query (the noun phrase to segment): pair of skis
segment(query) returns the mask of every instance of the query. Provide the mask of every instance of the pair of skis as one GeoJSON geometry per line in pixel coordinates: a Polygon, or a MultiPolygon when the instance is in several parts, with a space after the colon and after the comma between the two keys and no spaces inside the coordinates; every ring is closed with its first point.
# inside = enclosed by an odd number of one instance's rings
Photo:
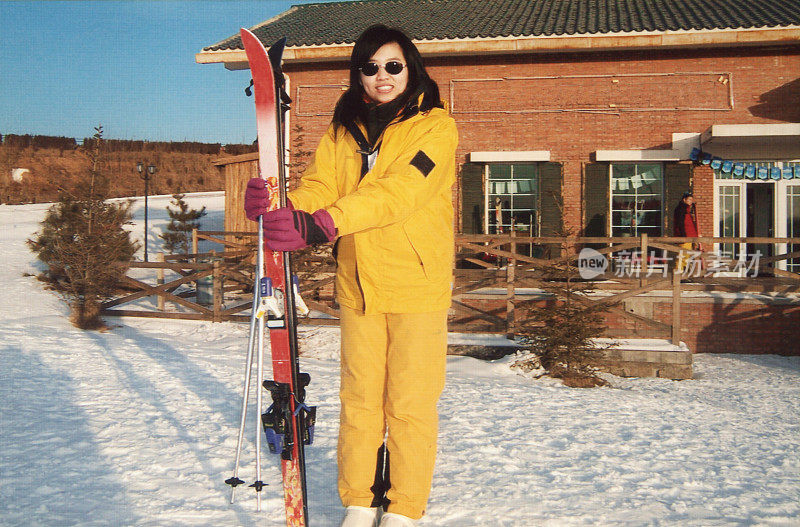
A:
{"type": "MultiPolygon", "coordinates": [[[[265,332],[268,328],[271,351],[273,379],[263,381],[262,386],[272,395],[272,403],[266,412],[257,416],[255,449],[256,453],[255,482],[251,485],[256,491],[257,510],[261,511],[261,492],[265,484],[261,478],[261,428],[265,432],[269,450],[280,455],[287,523],[288,527],[307,527],[308,521],[304,445],[312,442],[315,408],[304,405],[306,387],[310,379],[309,375],[299,372],[296,310],[307,310],[297,294],[297,280],[292,274],[290,253],[265,250],[262,218],[259,218],[257,260],[239,433],[236,451],[233,476],[225,482],[231,486],[231,504],[237,486],[246,482],[239,478],[239,464],[246,421],[254,358],[257,365],[257,380],[263,380],[263,347],[265,332]]],[[[288,109],[289,97],[285,92],[281,62],[285,39],[278,42],[267,51],[255,35],[244,28],[240,32],[252,74],[258,134],[259,176],[265,179],[269,197],[269,211],[286,205],[286,178],[283,160],[283,113],[288,109]]],[[[260,385],[257,389],[257,415],[262,411],[262,391],[260,385]]]]}

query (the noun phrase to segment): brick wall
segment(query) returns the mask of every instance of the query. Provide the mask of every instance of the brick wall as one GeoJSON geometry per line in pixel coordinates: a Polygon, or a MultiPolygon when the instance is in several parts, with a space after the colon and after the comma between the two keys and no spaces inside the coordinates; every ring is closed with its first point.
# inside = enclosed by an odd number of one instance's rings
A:
{"type": "MultiPolygon", "coordinates": [[[[472,151],[550,150],[552,161],[564,164],[563,198],[565,227],[579,231],[582,227],[581,166],[592,161],[595,150],[671,149],[672,133],[701,133],[714,124],[762,124],[800,121],[800,43],[765,48],[601,52],[560,54],[493,55],[469,58],[426,58],[429,71],[438,83],[443,99],[453,104],[460,135],[457,162],[464,163],[472,151]]],[[[797,342],[800,306],[740,302],[724,303],[710,300],[685,304],[683,315],[685,330],[683,338],[693,352],[767,353],[800,354],[797,342]]],[[[294,104],[290,125],[303,127],[305,150],[313,150],[330,121],[334,102],[348,83],[347,64],[341,62],[310,65],[287,64],[294,104]]],[[[693,185],[702,235],[713,236],[713,173],[707,165],[694,167],[693,185]]],[[[608,327],[629,333],[643,329],[620,315],[607,316],[608,327]]],[[[671,324],[671,303],[666,301],[652,305],[652,316],[671,324]]],[[[475,301],[502,318],[505,312],[505,299],[475,301]]],[[[474,318],[473,329],[500,330],[474,318]]],[[[665,212],[670,215],[675,203],[665,203],[665,212]]],[[[457,187],[453,203],[459,204],[457,187]]]]}
{"type": "MultiPolygon", "coordinates": [[[[684,301],[681,306],[681,339],[693,353],[724,353],[800,355],[800,341],[796,338],[800,324],[800,302],[783,299],[764,301],[730,297],[706,296],[684,301]]],[[[669,338],[669,335],[659,334],[646,325],[615,313],[607,313],[604,318],[608,336],[634,338],[669,338]]],[[[459,313],[451,317],[452,329],[466,328],[471,331],[504,332],[505,326],[488,322],[477,317],[459,313]]],[[[650,303],[649,309],[654,319],[668,325],[672,325],[672,303],[669,297],[643,299],[650,303]]],[[[506,300],[499,297],[495,299],[466,299],[462,302],[505,320],[506,300]]],[[[518,321],[529,317],[527,308],[518,308],[515,314],[518,321]]],[[[533,303],[539,307],[552,306],[553,298],[533,303]]]]}
{"type": "Polygon", "coordinates": [[[713,170],[707,165],[699,165],[694,167],[693,174],[693,192],[696,204],[699,231],[701,235],[709,237],[714,235],[713,212],[715,204],[713,200],[714,192],[714,177],[713,170]]]}
{"type": "MultiPolygon", "coordinates": [[[[800,122],[800,105],[796,104],[799,89],[797,79],[800,68],[800,44],[767,48],[602,52],[592,53],[501,55],[466,58],[430,58],[425,61],[432,76],[438,82],[443,98],[453,104],[461,138],[456,159],[462,164],[471,151],[550,150],[551,160],[564,164],[563,191],[566,227],[581,228],[581,165],[591,161],[595,150],[617,150],[670,148],[672,132],[700,133],[713,124],[800,122]]],[[[292,124],[304,127],[306,148],[312,150],[331,119],[332,104],[348,81],[345,62],[310,65],[287,65],[294,105],[292,124]]],[[[705,166],[696,168],[694,187],[701,218],[701,233],[713,235],[713,175],[705,166]]]]}
{"type": "MultiPolygon", "coordinates": [[[[800,324],[800,303],[788,304],[776,302],[764,303],[751,301],[710,299],[706,301],[696,301],[684,303],[681,307],[682,339],[692,352],[739,353],[767,353],[787,355],[800,355],[800,343],[797,338],[798,328],[800,324]]],[[[672,319],[671,302],[662,302],[654,305],[654,314],[657,319],[670,324],[672,319]]]]}

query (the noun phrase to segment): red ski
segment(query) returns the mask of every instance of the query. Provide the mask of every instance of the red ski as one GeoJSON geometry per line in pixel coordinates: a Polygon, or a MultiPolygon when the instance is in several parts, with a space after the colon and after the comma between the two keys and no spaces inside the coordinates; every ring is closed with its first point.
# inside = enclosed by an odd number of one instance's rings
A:
{"type": "MultiPolygon", "coordinates": [[[[270,252],[265,246],[260,217],[255,283],[239,440],[233,477],[226,481],[234,488],[244,482],[238,478],[238,467],[246,415],[253,356],[257,357],[257,379],[263,379],[263,345],[266,328],[268,328],[272,360],[273,379],[264,381],[263,386],[272,395],[272,404],[267,411],[257,417],[259,421],[256,440],[256,481],[251,485],[257,492],[257,507],[260,511],[260,492],[265,485],[261,478],[260,455],[261,448],[260,429],[264,429],[270,451],[281,455],[282,474],[287,523],[288,527],[305,527],[308,523],[307,495],[305,473],[304,445],[312,443],[315,408],[304,405],[305,391],[310,376],[299,372],[297,338],[296,295],[297,283],[292,274],[290,252],[270,252]]],[[[269,211],[286,205],[286,184],[282,127],[283,113],[288,107],[289,99],[284,90],[281,60],[285,38],[272,46],[268,52],[256,36],[246,29],[241,29],[241,36],[252,74],[258,137],[259,175],[266,180],[269,198],[269,211]]],[[[262,390],[257,389],[257,412],[262,412],[262,390]]]]}

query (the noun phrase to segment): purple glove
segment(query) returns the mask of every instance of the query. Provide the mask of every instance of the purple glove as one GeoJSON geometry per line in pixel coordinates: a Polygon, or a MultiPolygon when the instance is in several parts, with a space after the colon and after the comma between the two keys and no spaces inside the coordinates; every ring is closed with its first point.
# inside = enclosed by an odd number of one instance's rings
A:
{"type": "Polygon", "coordinates": [[[332,218],[326,210],[320,209],[313,214],[286,207],[263,213],[263,220],[264,236],[266,244],[272,251],[289,251],[301,249],[313,244],[325,243],[333,240],[336,235],[336,228],[332,218]]]}
{"type": "Polygon", "coordinates": [[[247,218],[253,221],[258,221],[258,217],[266,213],[269,205],[268,196],[268,192],[266,188],[266,181],[261,178],[251,178],[248,182],[245,192],[244,203],[244,207],[247,218]]]}
{"type": "MultiPolygon", "coordinates": [[[[268,194],[266,187],[266,181],[261,178],[253,178],[248,181],[245,193],[244,202],[244,207],[247,218],[253,221],[258,221],[258,217],[266,213],[269,205],[268,194]]],[[[290,200],[287,197],[287,206],[293,210],[294,208],[290,200]]]]}
{"type": "Polygon", "coordinates": [[[268,204],[268,192],[266,188],[266,181],[261,178],[253,178],[248,181],[245,192],[244,201],[244,206],[246,217],[253,221],[258,221],[258,217],[267,212],[268,204]]]}

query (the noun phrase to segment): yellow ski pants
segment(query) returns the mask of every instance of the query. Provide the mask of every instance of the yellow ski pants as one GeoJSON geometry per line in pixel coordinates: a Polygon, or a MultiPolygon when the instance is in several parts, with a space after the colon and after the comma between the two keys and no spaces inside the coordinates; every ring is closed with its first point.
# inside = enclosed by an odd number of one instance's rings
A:
{"type": "Polygon", "coordinates": [[[404,314],[364,314],[342,306],[340,315],[341,329],[341,414],[337,456],[339,469],[338,486],[343,505],[371,506],[374,496],[371,488],[375,481],[377,453],[385,438],[389,457],[391,486],[386,495],[389,501],[388,511],[417,519],[423,516],[429,496],[436,455],[438,428],[437,402],[444,386],[447,339],[447,311],[404,314]]]}

